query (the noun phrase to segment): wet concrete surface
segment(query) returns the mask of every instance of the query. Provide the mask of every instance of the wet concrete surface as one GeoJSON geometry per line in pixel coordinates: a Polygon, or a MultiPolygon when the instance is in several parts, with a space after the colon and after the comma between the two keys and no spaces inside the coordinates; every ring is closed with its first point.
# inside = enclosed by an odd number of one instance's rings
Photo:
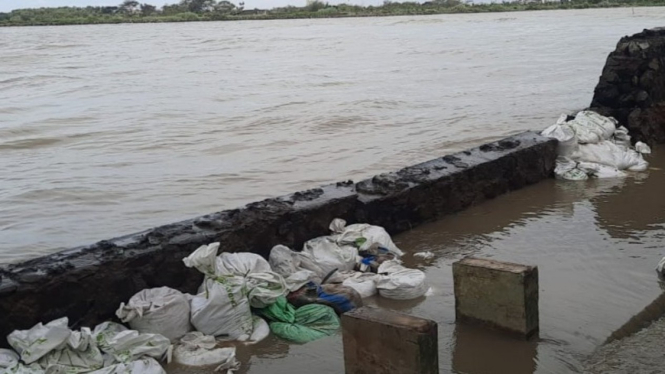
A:
{"type": "Polygon", "coordinates": [[[663,354],[663,344],[665,341],[665,318],[662,318],[645,329],[640,331],[634,335],[613,342],[600,348],[590,359],[586,366],[586,372],[590,374],[654,374],[663,372],[665,365],[665,354],[663,354]]]}
{"type": "MultiPolygon", "coordinates": [[[[476,374],[503,373],[519,374],[540,373],[582,373],[587,358],[614,333],[661,295],[664,288],[654,269],[659,259],[665,255],[665,201],[662,197],[665,184],[665,149],[661,147],[649,159],[652,168],[647,173],[621,180],[595,180],[584,182],[546,181],[483,203],[461,212],[396,236],[395,241],[406,253],[405,264],[424,270],[433,289],[431,295],[417,300],[400,302],[377,298],[367,303],[434,320],[439,324],[440,372],[476,374]],[[539,266],[540,276],[540,334],[535,340],[523,341],[477,327],[455,325],[452,263],[468,255],[539,266]],[[431,250],[436,256],[430,260],[414,258],[413,253],[431,250]]],[[[256,346],[238,352],[243,364],[240,373],[302,374],[315,372],[319,374],[339,374],[344,368],[341,336],[334,336],[305,345],[291,345],[270,337],[256,346]]],[[[636,342],[636,350],[655,343],[650,339],[636,342]]],[[[179,373],[193,373],[187,369],[179,373]]]]}

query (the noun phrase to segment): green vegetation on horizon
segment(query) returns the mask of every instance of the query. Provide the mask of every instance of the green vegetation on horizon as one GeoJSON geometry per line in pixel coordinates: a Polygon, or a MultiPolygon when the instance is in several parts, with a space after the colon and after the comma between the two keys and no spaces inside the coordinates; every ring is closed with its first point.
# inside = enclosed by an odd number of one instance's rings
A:
{"type": "Polygon", "coordinates": [[[0,26],[72,25],[88,24],[135,23],[206,21],[270,19],[357,17],[412,15],[422,15],[458,13],[504,12],[534,10],[577,9],[618,7],[661,6],[665,5],[665,0],[587,0],[535,1],[529,0],[498,3],[477,4],[465,3],[460,0],[433,0],[422,3],[385,1],[382,6],[333,5],[317,0],[312,0],[304,7],[289,6],[267,10],[257,9],[250,10],[244,9],[244,2],[237,4],[224,0],[181,0],[178,4],[166,5],[161,8],[133,0],[127,0],[118,6],[96,7],[61,7],[55,8],[21,9],[6,13],[0,13],[0,26]]]}

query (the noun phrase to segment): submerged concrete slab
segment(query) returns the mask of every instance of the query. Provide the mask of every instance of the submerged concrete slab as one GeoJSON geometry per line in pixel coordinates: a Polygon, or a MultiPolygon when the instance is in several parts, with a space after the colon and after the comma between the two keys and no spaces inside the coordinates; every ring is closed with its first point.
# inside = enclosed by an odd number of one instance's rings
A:
{"type": "Polygon", "coordinates": [[[342,322],[345,368],[345,374],[439,374],[438,353],[438,327],[436,322],[379,308],[369,307],[363,307],[342,315],[342,322]]]}
{"type": "Polygon", "coordinates": [[[384,226],[392,235],[493,197],[552,176],[556,157],[556,141],[527,132],[472,149],[386,174],[355,184],[349,181],[249,204],[242,208],[223,211],[125,236],[71,249],[25,262],[0,266],[0,346],[6,346],[5,336],[15,329],[27,329],[38,323],[68,316],[73,326],[92,325],[113,318],[118,305],[142,289],[166,286],[193,293],[203,279],[198,271],[184,267],[181,260],[200,246],[219,241],[223,252],[255,252],[266,257],[274,245],[281,244],[300,250],[304,242],[311,238],[329,234],[328,226],[333,218],[343,218],[350,223],[363,222],[384,226]]]}
{"type": "Polygon", "coordinates": [[[539,314],[538,307],[539,295],[537,267],[496,261],[488,259],[467,258],[453,264],[453,269],[455,300],[456,317],[459,322],[483,324],[528,338],[539,330],[539,314]]]}

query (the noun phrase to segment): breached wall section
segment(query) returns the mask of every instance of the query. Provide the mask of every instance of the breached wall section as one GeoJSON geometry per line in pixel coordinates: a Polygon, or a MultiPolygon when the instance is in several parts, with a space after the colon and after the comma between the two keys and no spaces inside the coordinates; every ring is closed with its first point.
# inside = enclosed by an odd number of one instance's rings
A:
{"type": "Polygon", "coordinates": [[[620,123],[628,128],[635,141],[642,141],[649,144],[660,143],[665,143],[665,28],[645,30],[640,33],[622,38],[617,45],[616,49],[609,55],[593,97],[590,108],[604,115],[615,117],[620,123]]]}
{"type": "Polygon", "coordinates": [[[0,266],[0,346],[6,346],[5,335],[16,329],[26,329],[37,323],[68,316],[74,327],[91,325],[113,318],[118,305],[140,290],[153,287],[166,286],[193,293],[202,281],[201,273],[184,267],[181,260],[202,244],[219,241],[223,251],[247,251],[267,256],[274,245],[283,244],[299,250],[304,242],[315,237],[328,234],[328,226],[333,217],[345,218],[349,223],[364,222],[384,226],[392,235],[448,214],[455,213],[472,205],[552,176],[556,157],[556,141],[531,132],[527,132],[466,151],[432,160],[391,173],[382,174],[355,184],[349,181],[249,204],[242,208],[223,211],[82,247],[75,248],[21,263],[0,266]]]}

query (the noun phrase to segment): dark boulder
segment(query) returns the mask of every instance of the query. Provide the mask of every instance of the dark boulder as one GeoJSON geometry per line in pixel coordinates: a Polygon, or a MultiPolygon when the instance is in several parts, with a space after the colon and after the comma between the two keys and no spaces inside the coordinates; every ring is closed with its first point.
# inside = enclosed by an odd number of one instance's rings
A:
{"type": "Polygon", "coordinates": [[[659,143],[665,143],[665,28],[657,28],[644,31],[635,35],[622,38],[614,51],[610,53],[595,91],[591,105],[592,109],[604,115],[615,117],[621,124],[629,129],[634,141],[643,141],[650,144],[659,143]]]}

